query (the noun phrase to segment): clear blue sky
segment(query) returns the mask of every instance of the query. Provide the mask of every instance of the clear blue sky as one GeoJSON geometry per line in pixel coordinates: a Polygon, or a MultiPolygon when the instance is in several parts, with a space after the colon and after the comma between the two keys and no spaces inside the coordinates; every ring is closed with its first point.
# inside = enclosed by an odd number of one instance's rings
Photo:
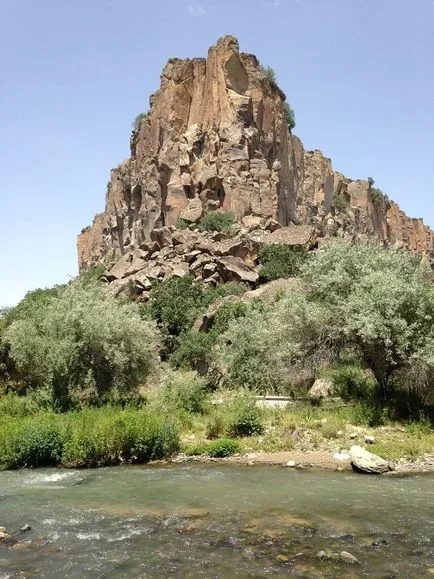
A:
{"type": "Polygon", "coordinates": [[[0,89],[0,273],[0,305],[14,304],[29,290],[64,282],[76,273],[76,235],[102,209],[110,169],[127,157],[132,118],[148,108],[148,97],[159,85],[159,72],[169,57],[205,56],[208,46],[227,33],[238,37],[242,51],[255,53],[265,65],[271,65],[296,114],[296,132],[308,148],[319,148],[333,160],[334,168],[353,178],[374,177],[377,184],[411,216],[422,217],[434,227],[434,209],[431,202],[434,189],[434,0],[158,0],[0,0],[0,60],[2,75],[0,89]]]}

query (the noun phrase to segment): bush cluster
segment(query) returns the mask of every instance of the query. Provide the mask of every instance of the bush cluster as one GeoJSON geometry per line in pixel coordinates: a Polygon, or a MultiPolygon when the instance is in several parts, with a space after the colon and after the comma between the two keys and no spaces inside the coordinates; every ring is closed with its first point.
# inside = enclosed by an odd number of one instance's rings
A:
{"type": "Polygon", "coordinates": [[[230,212],[218,211],[211,211],[213,212],[206,213],[201,219],[199,223],[199,229],[202,231],[208,231],[231,232],[236,221],[234,214],[230,212]]]}
{"type": "Polygon", "coordinates": [[[12,468],[60,465],[70,467],[91,467],[118,464],[122,462],[143,463],[152,460],[165,458],[179,450],[179,434],[174,422],[155,413],[143,410],[129,408],[121,409],[109,406],[98,408],[91,408],[78,412],[59,414],[49,411],[28,416],[18,421],[3,414],[0,436],[0,468],[12,468]]]}
{"type": "MultiPolygon", "coordinates": [[[[221,367],[228,385],[243,385],[268,391],[305,372],[310,380],[314,378],[316,371],[339,359],[344,349],[352,349],[365,367],[369,369],[375,378],[376,388],[372,391],[381,404],[393,405],[404,396],[414,408],[417,398],[424,407],[434,407],[434,358],[432,354],[434,342],[434,289],[431,281],[432,273],[415,254],[401,250],[386,249],[375,244],[355,244],[335,239],[325,250],[316,252],[300,267],[299,281],[294,282],[294,288],[269,307],[249,311],[240,323],[232,323],[220,347],[221,367]]],[[[359,398],[361,390],[372,390],[372,383],[352,374],[342,377],[348,396],[359,398]]]]}
{"type": "Polygon", "coordinates": [[[380,189],[375,187],[372,187],[370,191],[371,195],[371,199],[373,203],[378,204],[380,203],[389,201],[389,197],[380,189]]]}
{"type": "Polygon", "coordinates": [[[287,124],[289,129],[292,130],[294,129],[296,125],[294,109],[291,107],[287,101],[284,101],[283,106],[284,106],[285,118],[287,124]]]}
{"type": "Polygon", "coordinates": [[[84,404],[101,403],[114,392],[125,393],[134,392],[149,373],[154,362],[157,339],[155,326],[151,321],[142,319],[137,305],[113,297],[105,291],[97,279],[101,271],[96,269],[69,285],[46,290],[38,290],[30,294],[2,320],[0,331],[1,350],[8,366],[17,372],[31,389],[44,389],[47,402],[51,400],[51,407],[63,410],[84,404]]]}
{"type": "Polygon", "coordinates": [[[332,202],[332,206],[333,206],[339,211],[344,211],[348,209],[349,205],[348,201],[339,195],[339,194],[335,192],[333,193],[332,202]]]}
{"type": "Polygon", "coordinates": [[[212,288],[207,288],[195,282],[193,276],[186,276],[182,278],[171,278],[154,285],[150,293],[150,301],[141,308],[143,317],[151,316],[157,323],[161,331],[167,352],[171,353],[180,348],[179,352],[174,355],[174,366],[185,365],[194,359],[194,351],[203,350],[202,340],[206,342],[207,338],[190,333],[189,331],[199,314],[218,298],[230,295],[240,295],[247,290],[243,284],[230,283],[212,288]]]}
{"type": "Polygon", "coordinates": [[[134,131],[138,131],[140,129],[141,121],[148,117],[149,113],[150,112],[142,112],[137,115],[132,124],[132,127],[134,131]]]}
{"type": "Polygon", "coordinates": [[[239,452],[240,450],[240,446],[239,442],[230,438],[220,438],[222,439],[215,440],[208,445],[206,449],[209,456],[215,458],[223,458],[231,456],[239,452]]]}
{"type": "Polygon", "coordinates": [[[295,246],[283,244],[272,244],[264,246],[260,251],[259,256],[259,261],[261,265],[260,274],[261,278],[268,281],[297,275],[304,260],[305,260],[307,253],[304,247],[300,246],[295,246]]]}

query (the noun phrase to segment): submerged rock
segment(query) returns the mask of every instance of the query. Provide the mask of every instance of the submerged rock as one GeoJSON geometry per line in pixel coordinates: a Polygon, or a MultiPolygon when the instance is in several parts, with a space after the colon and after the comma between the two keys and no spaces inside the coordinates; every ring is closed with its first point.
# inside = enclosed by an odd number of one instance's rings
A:
{"type": "Polygon", "coordinates": [[[351,466],[355,472],[370,474],[381,474],[387,472],[391,469],[387,461],[376,455],[359,446],[355,445],[351,447],[349,454],[351,458],[351,466]]]}
{"type": "Polygon", "coordinates": [[[350,553],[345,551],[337,552],[326,552],[322,550],[317,553],[317,558],[325,560],[335,561],[352,565],[356,564],[360,564],[360,562],[355,556],[350,553]]]}

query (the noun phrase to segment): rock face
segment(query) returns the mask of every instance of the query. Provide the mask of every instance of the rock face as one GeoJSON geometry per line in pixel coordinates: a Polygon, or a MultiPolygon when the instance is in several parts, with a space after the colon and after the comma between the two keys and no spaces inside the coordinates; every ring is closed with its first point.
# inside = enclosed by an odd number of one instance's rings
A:
{"type": "Polygon", "coordinates": [[[255,56],[240,53],[236,38],[226,36],[210,48],[207,59],[170,59],[162,72],[160,89],[150,97],[150,111],[139,118],[130,139],[131,157],[112,171],[106,195],[105,211],[95,217],[92,226],[84,229],[78,238],[78,257],[80,270],[114,259],[121,261],[109,273],[112,281],[134,275],[146,268],[146,275],[142,275],[144,286],[159,278],[174,274],[183,275],[192,269],[207,279],[243,280],[254,286],[258,279],[251,262],[255,252],[249,249],[264,232],[273,234],[266,239],[272,243],[298,243],[311,246],[331,236],[345,237],[356,241],[373,238],[394,246],[404,246],[433,259],[433,232],[419,219],[409,219],[395,203],[376,197],[368,180],[353,181],[334,171],[330,161],[319,151],[306,151],[301,142],[288,128],[285,115],[285,94],[264,72],[255,56]],[[220,254],[215,252],[215,259],[192,264],[218,239],[202,239],[203,245],[197,248],[194,232],[172,231],[180,218],[193,227],[209,211],[232,211],[236,216],[242,230],[251,240],[220,254]],[[183,251],[187,245],[192,255],[186,260],[183,251]]]}

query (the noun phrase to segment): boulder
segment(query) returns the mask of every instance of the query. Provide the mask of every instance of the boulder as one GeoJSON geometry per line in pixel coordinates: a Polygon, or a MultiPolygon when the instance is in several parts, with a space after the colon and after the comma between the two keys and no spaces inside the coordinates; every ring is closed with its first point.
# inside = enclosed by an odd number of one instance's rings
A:
{"type": "Polygon", "coordinates": [[[280,228],[274,231],[264,239],[264,244],[276,244],[295,245],[310,248],[315,244],[315,228],[309,225],[291,225],[291,226],[280,228]]]}
{"type": "Polygon", "coordinates": [[[203,211],[203,207],[202,203],[200,199],[196,198],[189,201],[187,205],[180,215],[180,218],[189,223],[197,223],[202,216],[203,211]]]}
{"type": "Polygon", "coordinates": [[[308,393],[308,397],[315,399],[320,399],[332,395],[333,391],[333,387],[332,383],[324,379],[316,379],[314,383],[310,389],[308,393]]]}
{"type": "Polygon", "coordinates": [[[153,229],[150,233],[150,237],[151,241],[155,241],[160,249],[164,247],[172,245],[172,232],[169,227],[162,227],[153,229]]]}
{"type": "Polygon", "coordinates": [[[351,447],[349,452],[351,460],[351,466],[355,472],[366,474],[381,474],[392,470],[387,461],[376,455],[359,446],[355,445],[351,447]]]}
{"type": "Polygon", "coordinates": [[[224,281],[229,282],[233,281],[238,282],[247,282],[255,285],[259,279],[259,274],[248,266],[240,257],[227,256],[216,260],[219,271],[224,281]]]}

